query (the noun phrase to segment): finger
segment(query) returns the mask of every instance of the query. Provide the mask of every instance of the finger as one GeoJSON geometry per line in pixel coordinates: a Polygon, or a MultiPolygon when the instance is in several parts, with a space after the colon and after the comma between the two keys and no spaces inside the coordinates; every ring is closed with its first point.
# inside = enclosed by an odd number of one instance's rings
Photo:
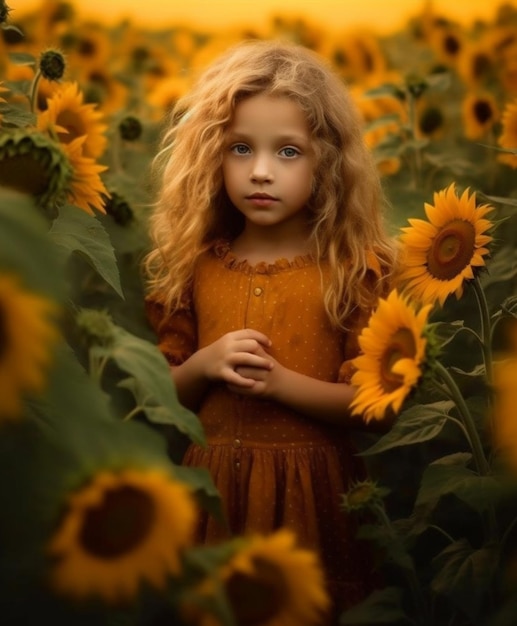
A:
{"type": "Polygon", "coordinates": [[[251,367],[269,370],[273,369],[273,362],[269,358],[260,356],[250,353],[245,352],[243,353],[238,353],[234,355],[231,360],[234,369],[238,367],[246,366],[251,367]]]}
{"type": "Polygon", "coordinates": [[[265,346],[268,347],[272,344],[270,340],[264,333],[251,329],[244,329],[241,331],[237,331],[239,332],[239,336],[245,339],[253,339],[265,346]]]}
{"type": "Polygon", "coordinates": [[[228,369],[224,374],[223,379],[228,385],[234,385],[240,388],[248,388],[253,386],[256,381],[252,378],[245,377],[241,375],[236,371],[232,369],[228,369]]]}
{"type": "Polygon", "coordinates": [[[259,353],[263,354],[267,354],[265,351],[264,346],[254,339],[241,339],[236,343],[236,347],[238,351],[259,354],[259,353]]]}
{"type": "Polygon", "coordinates": [[[266,373],[263,368],[249,367],[239,367],[235,369],[239,375],[247,379],[251,379],[255,381],[264,381],[266,373]]]}

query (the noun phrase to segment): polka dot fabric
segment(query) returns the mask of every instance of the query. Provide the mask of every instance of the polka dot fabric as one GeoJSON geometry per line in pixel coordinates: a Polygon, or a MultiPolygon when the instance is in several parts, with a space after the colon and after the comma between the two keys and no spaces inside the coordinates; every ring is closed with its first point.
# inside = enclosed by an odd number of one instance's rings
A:
{"type": "MultiPolygon", "coordinates": [[[[352,605],[364,596],[369,561],[365,556],[365,546],[355,540],[356,526],[339,507],[340,495],[347,490],[349,482],[364,477],[363,468],[350,441],[345,408],[342,427],[308,418],[277,403],[233,394],[222,384],[213,386],[205,398],[199,413],[209,444],[207,448],[191,445],[184,456],[184,465],[208,467],[221,496],[229,528],[225,528],[206,513],[200,517],[197,540],[210,544],[226,539],[231,535],[258,532],[267,533],[283,525],[295,530],[301,544],[318,551],[324,564],[331,589],[340,596],[339,604],[352,605]]],[[[180,311],[167,318],[162,317],[159,303],[148,301],[149,317],[158,334],[159,346],[171,364],[179,364],[196,350],[237,329],[250,328],[263,332],[272,340],[271,355],[287,367],[317,379],[335,382],[342,380],[350,369],[347,362],[357,354],[357,333],[339,333],[330,323],[323,306],[322,289],[329,268],[321,267],[309,256],[252,266],[234,256],[228,243],[220,241],[200,259],[196,269],[192,292],[180,311]]]]}

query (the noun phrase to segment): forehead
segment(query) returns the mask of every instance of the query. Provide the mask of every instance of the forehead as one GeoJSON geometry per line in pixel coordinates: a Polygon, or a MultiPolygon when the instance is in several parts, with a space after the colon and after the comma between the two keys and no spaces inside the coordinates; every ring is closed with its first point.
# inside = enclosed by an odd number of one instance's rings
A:
{"type": "Polygon", "coordinates": [[[237,103],[230,127],[231,133],[242,134],[260,132],[280,132],[286,135],[292,134],[306,137],[310,136],[309,126],[304,113],[299,105],[293,100],[286,97],[261,94],[244,99],[237,103]]]}

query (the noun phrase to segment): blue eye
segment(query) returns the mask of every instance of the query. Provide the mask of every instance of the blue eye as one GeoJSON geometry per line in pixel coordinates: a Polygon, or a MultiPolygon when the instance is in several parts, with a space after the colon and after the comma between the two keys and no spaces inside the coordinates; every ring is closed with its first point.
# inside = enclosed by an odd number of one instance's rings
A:
{"type": "Polygon", "coordinates": [[[231,151],[237,154],[241,155],[248,154],[250,150],[248,146],[245,144],[233,144],[235,145],[231,146],[231,151]]]}
{"type": "Polygon", "coordinates": [[[293,158],[299,155],[301,153],[295,148],[290,146],[288,146],[282,149],[280,152],[281,155],[288,158],[293,158]]]}

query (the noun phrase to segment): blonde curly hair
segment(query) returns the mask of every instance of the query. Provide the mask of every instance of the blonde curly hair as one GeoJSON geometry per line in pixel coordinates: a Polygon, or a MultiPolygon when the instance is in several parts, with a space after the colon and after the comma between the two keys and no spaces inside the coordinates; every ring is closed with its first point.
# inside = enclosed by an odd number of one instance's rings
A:
{"type": "Polygon", "coordinates": [[[205,70],[189,93],[178,101],[172,112],[169,128],[164,132],[153,169],[159,189],[149,226],[153,248],[144,260],[148,292],[165,306],[167,313],[177,309],[185,292],[189,289],[198,257],[218,239],[234,239],[244,227],[243,217],[231,203],[224,189],[222,170],[223,147],[236,105],[244,99],[260,94],[289,98],[298,104],[306,117],[311,134],[316,157],[313,191],[310,201],[311,235],[318,262],[325,260],[329,265],[331,279],[324,289],[324,303],[330,319],[337,327],[345,328],[347,318],[354,309],[369,310],[386,291],[395,262],[394,243],[384,227],[384,202],[378,173],[363,139],[361,119],[343,83],[322,58],[303,46],[276,41],[243,41],[230,49],[205,70]],[[374,254],[380,267],[378,280],[365,279],[374,254]]]}

